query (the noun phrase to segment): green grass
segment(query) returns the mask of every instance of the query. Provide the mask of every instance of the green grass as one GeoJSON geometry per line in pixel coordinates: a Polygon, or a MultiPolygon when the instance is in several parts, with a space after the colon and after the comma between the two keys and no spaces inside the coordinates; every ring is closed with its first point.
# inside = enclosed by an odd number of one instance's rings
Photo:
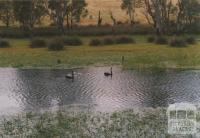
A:
{"type": "MultiPolygon", "coordinates": [[[[62,109],[53,112],[47,111],[43,113],[28,113],[15,116],[8,118],[1,118],[0,127],[0,135],[6,138],[10,137],[37,138],[98,138],[102,137],[109,138],[120,138],[124,137],[131,138],[162,138],[160,137],[169,138],[174,138],[174,136],[168,134],[168,120],[165,108],[141,108],[136,111],[131,109],[129,110],[120,111],[109,113],[94,112],[89,110],[85,111],[78,110],[80,109],[75,106],[75,110],[71,107],[72,108],[62,109]]],[[[200,114],[198,112],[196,119],[198,124],[199,124],[200,114]]],[[[199,126],[197,124],[197,133],[200,132],[199,126]]]]}
{"type": "MultiPolygon", "coordinates": [[[[185,68],[200,69],[200,43],[194,44],[196,45],[191,45],[185,48],[173,48],[169,46],[165,45],[157,45],[150,43],[146,43],[146,36],[134,36],[135,41],[136,39],[136,44],[111,45],[105,46],[93,47],[88,45],[89,41],[92,37],[82,37],[84,44],[85,45],[81,46],[71,47],[67,46],[64,51],[55,52],[49,51],[45,48],[33,49],[29,48],[30,43],[30,39],[8,39],[11,45],[11,48],[6,48],[0,49],[0,66],[2,67],[33,68],[64,68],[79,67],[101,65],[121,65],[121,57],[124,56],[125,60],[123,64],[123,67],[128,69],[139,68],[153,67],[158,68],[185,68]],[[59,65],[57,62],[58,59],[62,61],[59,65]]],[[[46,40],[51,39],[50,37],[46,40]]]]}
{"type": "Polygon", "coordinates": [[[38,113],[28,113],[15,117],[11,117],[3,120],[0,124],[0,135],[3,137],[23,137],[30,138],[34,137],[41,138],[66,138],[74,137],[79,138],[95,138],[104,137],[108,138],[117,137],[128,137],[132,138],[147,137],[160,137],[162,136],[169,137],[169,134],[167,134],[167,123],[166,110],[161,109],[153,110],[155,111],[149,110],[139,111],[142,116],[135,112],[134,110],[120,111],[112,113],[95,113],[91,111],[87,112],[73,110],[73,112],[66,112],[65,110],[61,110],[53,113],[52,112],[38,113]]]}

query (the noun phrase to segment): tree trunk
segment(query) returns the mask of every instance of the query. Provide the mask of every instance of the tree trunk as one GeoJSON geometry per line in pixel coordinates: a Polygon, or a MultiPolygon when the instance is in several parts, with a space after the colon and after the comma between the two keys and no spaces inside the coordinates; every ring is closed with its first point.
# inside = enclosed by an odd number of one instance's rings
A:
{"type": "Polygon", "coordinates": [[[6,11],[6,27],[8,28],[10,24],[9,19],[10,21],[10,18],[8,12],[10,11],[6,11]]]}
{"type": "Polygon", "coordinates": [[[6,23],[6,24],[7,29],[10,25],[9,20],[7,20],[6,23]]]}
{"type": "Polygon", "coordinates": [[[70,27],[69,20],[69,14],[67,14],[67,27],[68,31],[70,27]]]}
{"type": "Polygon", "coordinates": [[[71,17],[71,29],[73,29],[73,19],[71,17]]]}
{"type": "Polygon", "coordinates": [[[156,31],[157,35],[162,35],[163,31],[162,26],[163,28],[162,23],[162,19],[161,15],[160,4],[158,0],[154,3],[155,8],[155,12],[156,24],[156,31]]]}
{"type": "Polygon", "coordinates": [[[64,24],[63,23],[63,19],[60,19],[59,23],[60,29],[62,34],[65,34],[64,24]]]}

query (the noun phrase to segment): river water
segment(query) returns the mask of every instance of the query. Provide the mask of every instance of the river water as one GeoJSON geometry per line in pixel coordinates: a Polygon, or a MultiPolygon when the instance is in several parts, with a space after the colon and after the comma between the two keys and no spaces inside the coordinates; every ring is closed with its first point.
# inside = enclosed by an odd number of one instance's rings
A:
{"type": "Polygon", "coordinates": [[[200,103],[200,71],[194,70],[176,70],[168,69],[160,71],[146,70],[141,71],[131,70],[124,70],[119,67],[113,67],[113,77],[105,77],[104,72],[110,71],[110,67],[89,67],[84,69],[75,69],[75,77],[74,81],[65,78],[66,74],[70,74],[71,70],[59,69],[24,69],[2,68],[0,70],[0,114],[11,114],[30,111],[38,111],[55,107],[58,107],[70,105],[92,105],[93,108],[98,111],[109,111],[142,107],[165,107],[176,102],[183,102],[200,103]]]}

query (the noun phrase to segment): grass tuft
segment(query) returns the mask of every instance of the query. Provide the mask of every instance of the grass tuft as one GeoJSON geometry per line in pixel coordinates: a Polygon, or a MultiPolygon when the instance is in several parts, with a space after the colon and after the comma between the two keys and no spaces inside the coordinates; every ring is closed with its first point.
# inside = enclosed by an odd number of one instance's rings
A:
{"type": "Polygon", "coordinates": [[[92,39],[91,38],[89,45],[92,46],[98,46],[102,45],[102,41],[100,39],[96,38],[92,39]]]}
{"type": "Polygon", "coordinates": [[[45,40],[41,39],[35,39],[31,40],[31,42],[30,47],[33,48],[43,48],[47,46],[45,45],[47,45],[45,40]]]}
{"type": "Polygon", "coordinates": [[[159,44],[162,45],[168,44],[168,39],[164,36],[159,36],[155,38],[155,44],[159,44]]]}
{"type": "Polygon", "coordinates": [[[186,41],[182,38],[175,37],[171,39],[170,42],[170,46],[175,47],[186,47],[187,45],[186,41]]]}
{"type": "Polygon", "coordinates": [[[82,40],[78,37],[65,37],[67,38],[63,38],[63,41],[65,45],[70,46],[78,46],[83,45],[83,44],[82,40]]]}
{"type": "Polygon", "coordinates": [[[115,41],[113,37],[105,37],[103,40],[103,44],[106,45],[111,45],[115,44],[115,41]]]}
{"type": "Polygon", "coordinates": [[[10,43],[6,40],[0,39],[0,48],[6,48],[10,47],[10,43]]]}
{"type": "Polygon", "coordinates": [[[126,44],[135,43],[135,41],[132,37],[126,36],[120,36],[116,38],[116,43],[119,44],[126,44]]]}
{"type": "Polygon", "coordinates": [[[56,38],[52,40],[51,41],[48,45],[48,49],[51,51],[60,51],[64,49],[64,44],[61,39],[57,38],[56,38]]]}
{"type": "Polygon", "coordinates": [[[187,37],[186,40],[186,42],[189,44],[196,44],[196,40],[195,37],[189,36],[191,37],[187,37]]]}
{"type": "Polygon", "coordinates": [[[152,43],[155,41],[156,37],[154,36],[150,36],[148,37],[147,38],[147,42],[152,43]]]}

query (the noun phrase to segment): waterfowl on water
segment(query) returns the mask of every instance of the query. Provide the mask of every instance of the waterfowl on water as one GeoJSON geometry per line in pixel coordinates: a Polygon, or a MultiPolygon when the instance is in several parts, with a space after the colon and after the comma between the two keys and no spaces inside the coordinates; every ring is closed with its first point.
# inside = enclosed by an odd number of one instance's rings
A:
{"type": "Polygon", "coordinates": [[[112,66],[110,69],[110,72],[106,72],[105,71],[104,76],[112,76],[113,75],[112,70],[112,66]]]}
{"type": "Polygon", "coordinates": [[[74,71],[72,71],[71,74],[68,74],[64,77],[67,79],[74,79],[74,71]]]}

